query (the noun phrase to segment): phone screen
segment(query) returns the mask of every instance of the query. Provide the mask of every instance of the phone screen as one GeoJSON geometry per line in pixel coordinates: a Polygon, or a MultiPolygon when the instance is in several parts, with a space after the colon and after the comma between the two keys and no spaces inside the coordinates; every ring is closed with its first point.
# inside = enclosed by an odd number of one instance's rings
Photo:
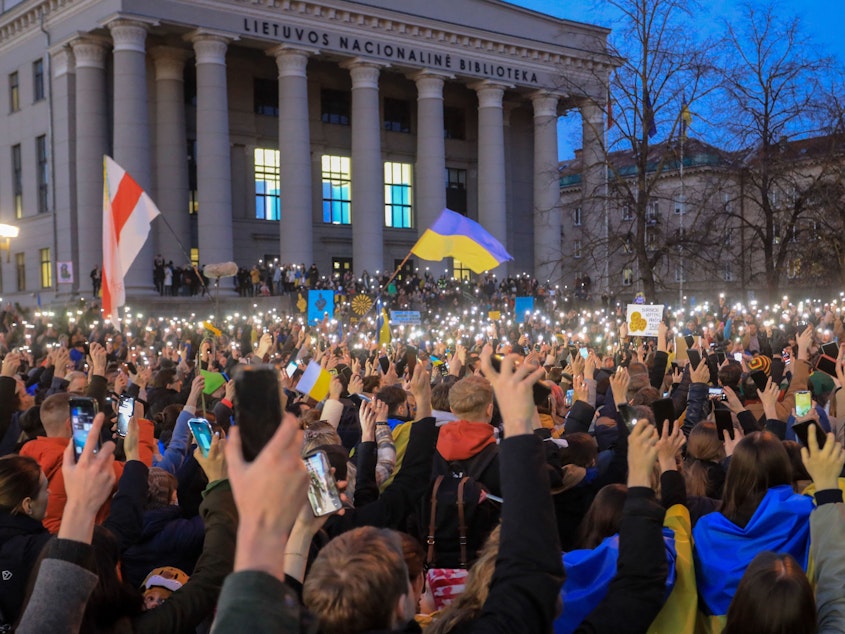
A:
{"type": "Polygon", "coordinates": [[[127,435],[129,420],[134,414],[135,399],[127,396],[121,396],[119,402],[117,422],[117,432],[119,436],[124,437],[127,435]]]}
{"type": "Polygon", "coordinates": [[[382,373],[386,374],[388,372],[390,363],[389,359],[385,356],[386,357],[380,357],[378,361],[380,369],[381,369],[382,373]]]}
{"type": "Polygon", "coordinates": [[[252,461],[270,440],[281,423],[282,417],[278,373],[274,367],[264,366],[246,366],[235,380],[236,401],[235,410],[235,421],[240,428],[242,449],[245,460],[252,461]]]}
{"type": "Polygon", "coordinates": [[[823,354],[834,359],[838,358],[839,352],[839,344],[835,342],[830,342],[822,345],[821,350],[823,354]]]}
{"type": "Polygon", "coordinates": [[[574,399],[574,389],[570,389],[566,391],[565,395],[565,399],[564,403],[566,407],[572,407],[574,399]]]}
{"type": "Polygon", "coordinates": [[[742,363],[743,359],[743,355],[741,352],[733,353],[733,357],[736,362],[741,363],[742,363]]]}
{"type": "Polygon", "coordinates": [[[662,433],[663,424],[667,419],[669,422],[669,430],[671,434],[674,425],[675,417],[675,412],[674,403],[671,398],[663,398],[654,401],[651,403],[651,407],[654,413],[657,426],[659,432],[662,433]]]}
{"type": "Polygon", "coordinates": [[[792,428],[796,436],[803,446],[808,447],[808,437],[810,424],[814,427],[818,446],[819,448],[823,447],[827,439],[826,435],[819,425],[816,424],[811,421],[806,421],[793,424],[792,428]]]}
{"type": "Polygon", "coordinates": [[[823,355],[818,358],[816,365],[816,369],[832,377],[836,377],[836,362],[833,358],[823,355]]]}
{"type": "Polygon", "coordinates": [[[688,349],[687,351],[687,355],[692,368],[697,368],[701,361],[701,356],[698,350],[688,349]]]}
{"type": "Polygon", "coordinates": [[[724,442],[724,430],[727,430],[729,437],[733,440],[735,437],[731,412],[723,409],[715,409],[715,420],[718,436],[720,441],[724,442]]]}
{"type": "Polygon", "coordinates": [[[582,358],[586,360],[589,356],[589,349],[585,347],[579,348],[579,352],[582,358]]]}
{"type": "Polygon", "coordinates": [[[295,360],[290,362],[287,366],[285,371],[288,376],[288,377],[292,377],[298,368],[298,364],[295,360]]]}
{"type": "Polygon", "coordinates": [[[758,390],[762,391],[765,390],[768,379],[766,373],[760,370],[750,373],[750,378],[752,379],[758,390]]]}
{"type": "Polygon", "coordinates": [[[797,417],[803,417],[810,413],[812,406],[811,392],[804,390],[795,392],[795,409],[797,417]]]}
{"type": "Polygon", "coordinates": [[[76,397],[69,400],[70,415],[75,457],[77,462],[81,456],[90,430],[97,412],[96,402],[92,399],[87,397],[76,397]]]}
{"type": "Polygon", "coordinates": [[[321,516],[330,514],[341,509],[342,504],[326,453],[322,451],[317,451],[304,459],[309,476],[309,483],[308,498],[315,516],[321,516]]]}
{"type": "Polygon", "coordinates": [[[203,456],[207,456],[211,445],[212,433],[209,422],[203,418],[193,418],[188,421],[188,425],[195,438],[203,456]]]}

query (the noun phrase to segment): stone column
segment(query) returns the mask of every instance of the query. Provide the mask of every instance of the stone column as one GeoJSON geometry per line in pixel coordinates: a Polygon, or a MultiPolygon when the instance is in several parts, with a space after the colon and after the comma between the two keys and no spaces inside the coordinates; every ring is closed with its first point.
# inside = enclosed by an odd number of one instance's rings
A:
{"type": "Polygon", "coordinates": [[[84,296],[90,296],[91,289],[89,274],[95,266],[102,266],[103,157],[108,151],[108,126],[105,63],[107,48],[106,40],[90,37],[84,37],[72,41],[71,45],[76,64],[76,90],[75,97],[76,119],[76,168],[79,260],[76,264],[75,276],[82,281],[79,286],[84,296]]]}
{"type": "MultiPolygon", "coordinates": [[[[579,105],[582,118],[582,156],[581,205],[583,218],[589,222],[588,226],[601,236],[604,246],[601,250],[601,256],[604,261],[601,290],[606,290],[610,282],[609,277],[611,269],[610,261],[609,232],[606,201],[607,193],[606,176],[605,172],[606,168],[603,150],[604,124],[604,110],[598,103],[586,101],[579,105]]],[[[595,289],[600,285],[593,285],[595,289]]]]}
{"type": "Polygon", "coordinates": [[[229,134],[226,64],[227,38],[197,31],[191,38],[196,56],[197,98],[197,154],[199,255],[201,264],[229,261],[233,259],[231,158],[229,134]]]}
{"type": "MultiPolygon", "coordinates": [[[[108,24],[114,43],[114,129],[113,140],[115,161],[129,173],[145,192],[152,193],[152,163],[147,88],[145,40],[148,28],[146,24],[130,20],[118,19],[108,24]]],[[[153,277],[153,229],[129,270],[124,272],[124,283],[127,295],[150,294],[154,292],[153,277]]]]}
{"type": "MultiPolygon", "coordinates": [[[[503,107],[502,103],[505,86],[491,82],[484,81],[469,86],[477,92],[478,100],[478,215],[480,224],[507,249],[506,180],[503,107]]],[[[504,273],[505,265],[496,268],[496,273],[504,273]]]]}
{"type": "Polygon", "coordinates": [[[352,80],[352,112],[351,209],[353,229],[353,264],[355,275],[360,276],[365,269],[372,275],[385,268],[383,253],[384,219],[384,171],[381,150],[381,133],[378,83],[380,70],[378,65],[357,60],[353,60],[342,65],[349,69],[352,80]]]}
{"type": "Polygon", "coordinates": [[[534,185],[533,189],[534,209],[534,267],[535,275],[539,282],[556,281],[561,277],[561,242],[560,238],[561,222],[559,199],[560,193],[558,163],[557,114],[558,96],[539,92],[532,96],[534,115],[534,185]]]}
{"type": "Polygon", "coordinates": [[[417,135],[417,157],[415,179],[416,217],[416,227],[420,236],[434,222],[446,205],[445,168],[445,151],[443,98],[444,76],[433,72],[423,71],[413,76],[418,90],[417,135]]]}
{"type": "Polygon", "coordinates": [[[76,168],[75,65],[73,53],[69,47],[64,45],[50,51],[50,69],[52,74],[51,95],[53,106],[53,144],[54,184],[55,191],[64,193],[55,197],[55,207],[57,240],[55,262],[72,262],[74,267],[73,284],[57,284],[59,296],[67,298],[81,291],[91,296],[91,287],[86,288],[80,283],[88,280],[86,270],[84,278],[79,268],[78,247],[79,234],[76,205],[76,168]]]}
{"type": "Polygon", "coordinates": [[[186,128],[184,98],[184,64],[191,56],[191,51],[170,46],[159,46],[150,50],[155,66],[156,95],[155,168],[155,199],[162,214],[172,228],[173,234],[163,220],[154,222],[157,248],[165,261],[172,261],[178,265],[184,264],[186,256],[177,241],[181,242],[185,249],[190,249],[190,219],[188,209],[188,177],[186,128]]]}
{"type": "Polygon", "coordinates": [[[310,135],[307,76],[308,51],[280,46],[268,52],[275,57],[278,69],[279,87],[279,129],[281,214],[280,229],[280,257],[282,263],[305,263],[308,267],[313,261],[313,212],[310,135]]]}

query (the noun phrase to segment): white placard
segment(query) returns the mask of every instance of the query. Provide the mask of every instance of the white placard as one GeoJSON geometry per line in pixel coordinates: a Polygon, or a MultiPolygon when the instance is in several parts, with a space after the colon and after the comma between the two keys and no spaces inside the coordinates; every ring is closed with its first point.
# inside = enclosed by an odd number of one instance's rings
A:
{"type": "Polygon", "coordinates": [[[626,320],[629,336],[657,336],[659,325],[663,318],[664,305],[653,305],[627,304],[626,320]]]}

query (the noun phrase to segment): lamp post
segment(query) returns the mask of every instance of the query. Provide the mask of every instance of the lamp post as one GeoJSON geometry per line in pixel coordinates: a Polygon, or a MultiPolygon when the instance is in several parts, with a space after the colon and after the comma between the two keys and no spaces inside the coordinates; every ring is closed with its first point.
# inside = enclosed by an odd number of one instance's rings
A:
{"type": "Polygon", "coordinates": [[[19,228],[12,225],[0,223],[0,251],[6,251],[7,257],[7,263],[10,262],[11,246],[11,238],[17,238],[19,234],[19,228]]]}

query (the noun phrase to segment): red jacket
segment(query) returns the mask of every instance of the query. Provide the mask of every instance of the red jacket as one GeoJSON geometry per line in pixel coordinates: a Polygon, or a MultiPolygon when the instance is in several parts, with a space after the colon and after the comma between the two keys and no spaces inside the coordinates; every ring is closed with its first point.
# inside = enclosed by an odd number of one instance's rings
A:
{"type": "MultiPolygon", "coordinates": [[[[71,438],[49,437],[39,437],[23,445],[19,454],[35,458],[48,480],[49,495],[46,513],[43,522],[44,526],[53,534],[58,532],[67,498],[62,471],[63,454],[71,438]]],[[[152,422],[142,419],[139,423],[139,451],[141,460],[149,467],[152,463],[154,440],[152,422]]],[[[97,523],[102,523],[108,515],[111,501],[107,499],[96,518],[97,523]]],[[[116,461],[114,467],[116,478],[114,492],[117,488],[117,483],[123,472],[124,464],[116,461]]]]}

